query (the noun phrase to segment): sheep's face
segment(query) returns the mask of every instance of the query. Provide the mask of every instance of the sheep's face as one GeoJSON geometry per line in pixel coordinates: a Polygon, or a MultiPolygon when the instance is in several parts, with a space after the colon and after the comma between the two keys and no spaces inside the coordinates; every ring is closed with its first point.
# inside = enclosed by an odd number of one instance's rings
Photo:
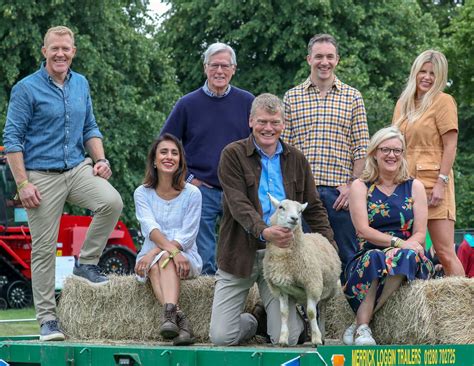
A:
{"type": "Polygon", "coordinates": [[[307,206],[307,203],[302,204],[296,201],[288,200],[287,199],[280,201],[277,200],[269,194],[270,199],[272,203],[276,210],[272,216],[270,220],[272,225],[276,225],[287,228],[293,231],[298,225],[301,225],[301,215],[304,210],[307,206]]]}

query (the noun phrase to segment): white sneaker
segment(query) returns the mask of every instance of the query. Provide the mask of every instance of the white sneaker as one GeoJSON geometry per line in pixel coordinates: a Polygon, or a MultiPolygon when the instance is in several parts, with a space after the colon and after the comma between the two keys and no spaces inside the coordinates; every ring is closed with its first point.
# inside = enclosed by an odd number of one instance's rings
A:
{"type": "Polygon", "coordinates": [[[357,325],[354,321],[344,332],[342,338],[344,344],[349,345],[353,345],[354,343],[354,333],[357,327],[357,325]]]}
{"type": "Polygon", "coordinates": [[[372,336],[372,332],[368,325],[366,324],[361,324],[357,329],[355,333],[354,345],[359,346],[372,345],[376,345],[376,342],[372,336]]]}

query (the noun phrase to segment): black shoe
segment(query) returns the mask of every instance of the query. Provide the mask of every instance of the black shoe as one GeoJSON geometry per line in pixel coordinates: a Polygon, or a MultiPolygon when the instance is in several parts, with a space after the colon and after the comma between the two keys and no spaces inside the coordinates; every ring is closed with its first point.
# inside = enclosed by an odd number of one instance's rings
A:
{"type": "Polygon", "coordinates": [[[44,322],[45,323],[41,324],[40,333],[40,341],[64,341],[65,339],[64,333],[60,330],[57,319],[44,322]]]}
{"type": "Polygon", "coordinates": [[[108,277],[104,275],[102,271],[99,266],[95,265],[87,264],[78,264],[74,266],[73,272],[73,276],[78,279],[83,280],[94,286],[99,286],[107,284],[109,281],[108,277]]]}
{"type": "Polygon", "coordinates": [[[297,304],[296,306],[297,314],[299,315],[303,322],[304,326],[304,328],[298,339],[297,344],[300,345],[305,343],[306,342],[311,340],[310,328],[309,321],[305,308],[301,305],[297,304]]]}
{"type": "Polygon", "coordinates": [[[256,335],[259,335],[264,337],[268,337],[267,330],[267,314],[264,306],[262,302],[260,301],[255,304],[255,305],[251,313],[256,319],[257,321],[257,328],[256,335]]]}

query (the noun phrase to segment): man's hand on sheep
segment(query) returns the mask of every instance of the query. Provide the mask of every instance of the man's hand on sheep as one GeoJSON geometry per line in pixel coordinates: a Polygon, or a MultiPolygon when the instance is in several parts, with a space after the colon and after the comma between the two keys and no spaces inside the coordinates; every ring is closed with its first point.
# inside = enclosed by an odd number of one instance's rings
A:
{"type": "Polygon", "coordinates": [[[275,245],[281,248],[285,248],[289,247],[290,243],[293,239],[293,233],[290,229],[274,225],[276,226],[271,226],[263,230],[262,234],[263,238],[267,241],[271,241],[275,245]]]}
{"type": "Polygon", "coordinates": [[[342,210],[340,209],[348,210],[349,204],[349,197],[350,185],[341,185],[343,186],[338,186],[337,189],[340,193],[335,202],[334,203],[333,208],[337,211],[342,210]]]}

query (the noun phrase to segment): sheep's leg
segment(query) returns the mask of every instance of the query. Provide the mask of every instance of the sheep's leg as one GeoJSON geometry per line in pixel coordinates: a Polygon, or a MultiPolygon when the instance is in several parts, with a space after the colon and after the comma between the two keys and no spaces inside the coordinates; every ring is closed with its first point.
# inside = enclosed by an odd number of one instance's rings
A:
{"type": "Polygon", "coordinates": [[[319,327],[322,337],[322,341],[324,345],[325,339],[325,321],[326,305],[326,301],[320,301],[318,305],[319,313],[319,327]]]}
{"type": "Polygon", "coordinates": [[[316,317],[317,317],[317,303],[314,299],[310,298],[308,298],[307,305],[307,309],[308,317],[310,321],[311,329],[311,341],[313,345],[318,345],[322,344],[321,333],[319,329],[316,317]]]}
{"type": "Polygon", "coordinates": [[[289,332],[288,326],[289,310],[289,299],[287,294],[280,294],[279,299],[280,303],[281,323],[281,328],[279,341],[280,345],[287,346],[288,346],[289,332]]]}

